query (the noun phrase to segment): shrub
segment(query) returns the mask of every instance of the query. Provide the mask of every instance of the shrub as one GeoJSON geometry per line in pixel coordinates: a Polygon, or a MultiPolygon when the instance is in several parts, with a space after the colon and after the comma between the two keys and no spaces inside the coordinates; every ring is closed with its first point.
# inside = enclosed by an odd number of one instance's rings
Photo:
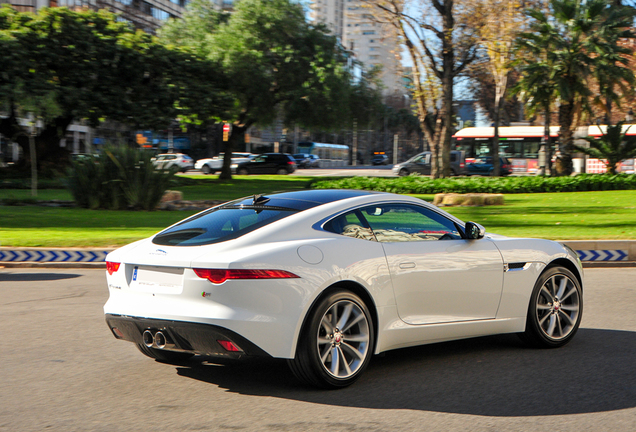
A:
{"type": "Polygon", "coordinates": [[[494,177],[463,177],[439,179],[434,179],[424,176],[413,175],[398,178],[356,177],[313,181],[310,188],[321,189],[357,189],[409,194],[464,193],[503,193],[508,194],[519,193],[563,192],[636,189],[636,175],[632,174],[584,174],[576,176],[563,177],[527,176],[498,178],[494,177]]]}
{"type": "Polygon", "coordinates": [[[101,208],[117,210],[125,209],[140,210],[154,210],[160,201],[164,191],[168,189],[177,170],[158,170],[153,166],[150,153],[139,149],[122,146],[105,148],[101,155],[94,159],[85,159],[74,161],[71,166],[68,176],[68,187],[77,205],[81,207],[93,209],[101,208]]]}

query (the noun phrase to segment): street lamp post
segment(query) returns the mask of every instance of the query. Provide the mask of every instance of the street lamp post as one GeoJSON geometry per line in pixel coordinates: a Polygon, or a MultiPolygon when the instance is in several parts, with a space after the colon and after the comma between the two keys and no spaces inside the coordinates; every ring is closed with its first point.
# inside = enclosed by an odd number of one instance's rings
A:
{"type": "Polygon", "coordinates": [[[35,198],[37,195],[37,183],[38,179],[37,174],[37,162],[35,140],[35,124],[32,124],[29,136],[29,143],[31,158],[31,195],[35,198]]]}

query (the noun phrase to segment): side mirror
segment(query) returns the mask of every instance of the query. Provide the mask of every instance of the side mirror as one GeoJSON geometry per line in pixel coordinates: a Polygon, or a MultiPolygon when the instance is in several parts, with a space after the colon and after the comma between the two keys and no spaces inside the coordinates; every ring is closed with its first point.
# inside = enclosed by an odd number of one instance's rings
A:
{"type": "Polygon", "coordinates": [[[484,237],[485,233],[485,228],[482,226],[474,222],[467,222],[465,225],[465,234],[468,239],[480,239],[484,237]]]}
{"type": "Polygon", "coordinates": [[[368,215],[379,216],[383,214],[384,212],[382,207],[376,207],[372,208],[368,208],[365,210],[368,215]]]}

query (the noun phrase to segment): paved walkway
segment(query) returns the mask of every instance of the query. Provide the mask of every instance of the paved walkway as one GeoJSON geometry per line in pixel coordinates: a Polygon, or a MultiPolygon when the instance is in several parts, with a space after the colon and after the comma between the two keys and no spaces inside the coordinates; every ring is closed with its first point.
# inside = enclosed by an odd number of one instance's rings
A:
{"type": "MultiPolygon", "coordinates": [[[[24,248],[0,247],[0,267],[29,266],[56,267],[103,267],[106,255],[114,249],[110,248],[24,248]]],[[[636,266],[636,240],[603,240],[569,241],[562,241],[575,250],[586,267],[603,266],[636,266]]]]}

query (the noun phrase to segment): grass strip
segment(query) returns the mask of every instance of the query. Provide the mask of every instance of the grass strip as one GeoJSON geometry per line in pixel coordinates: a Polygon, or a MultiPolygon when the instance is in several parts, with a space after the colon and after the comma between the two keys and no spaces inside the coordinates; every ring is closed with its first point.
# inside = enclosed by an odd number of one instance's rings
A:
{"type": "MultiPolygon", "coordinates": [[[[604,191],[594,192],[527,194],[511,194],[505,196],[505,206],[467,207],[446,207],[445,210],[465,221],[471,220],[483,224],[489,232],[512,236],[557,239],[636,239],[636,191],[604,191]]],[[[19,247],[70,247],[93,246],[97,247],[118,246],[149,236],[174,223],[195,213],[191,211],[169,211],[141,212],[93,210],[74,208],[57,208],[30,206],[0,206],[0,245],[19,247]]],[[[196,193],[208,193],[204,199],[233,199],[259,191],[242,189],[233,196],[217,195],[209,191],[200,191],[196,193]]],[[[432,201],[432,195],[414,195],[432,201]]]]}

